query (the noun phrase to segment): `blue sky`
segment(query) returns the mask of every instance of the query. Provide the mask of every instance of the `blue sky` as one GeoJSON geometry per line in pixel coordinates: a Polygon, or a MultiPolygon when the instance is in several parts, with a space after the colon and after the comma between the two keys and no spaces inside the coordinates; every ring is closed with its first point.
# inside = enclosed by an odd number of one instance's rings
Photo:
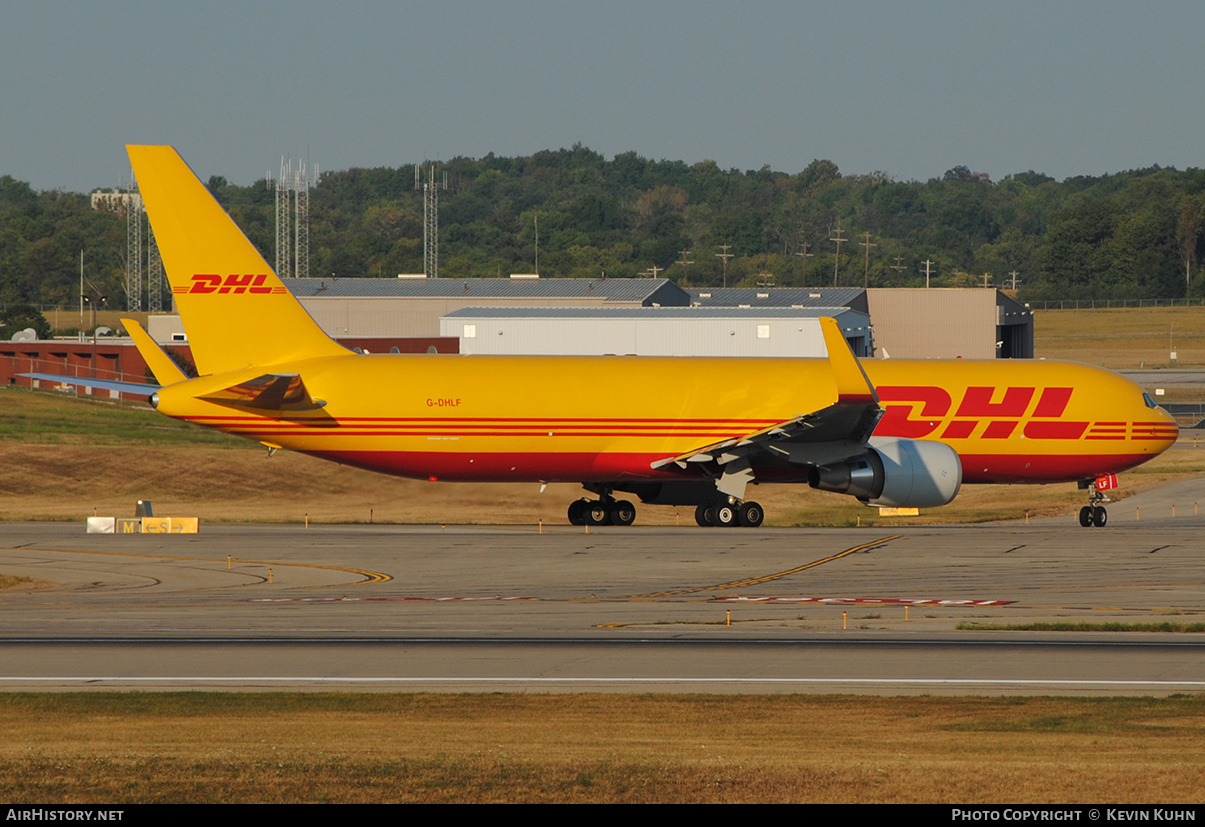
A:
{"type": "Polygon", "coordinates": [[[128,181],[124,143],[173,143],[203,178],[217,173],[245,185],[276,169],[285,154],[330,170],[487,154],[519,155],[581,143],[609,157],[630,150],[648,157],[797,172],[817,157],[835,161],[844,174],[884,171],[900,180],[933,178],[958,164],[999,177],[1031,169],[1062,178],[1150,166],[1205,167],[1205,108],[1202,104],[1205,3],[1066,0],[1062,2],[655,2],[344,2],[6,2],[0,3],[0,172],[45,188],[85,191],[128,181]]]}

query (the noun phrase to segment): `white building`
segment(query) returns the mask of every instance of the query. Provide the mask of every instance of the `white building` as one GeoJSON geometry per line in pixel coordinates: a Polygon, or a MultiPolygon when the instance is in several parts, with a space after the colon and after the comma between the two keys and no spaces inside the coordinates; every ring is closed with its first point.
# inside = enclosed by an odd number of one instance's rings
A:
{"type": "Polygon", "coordinates": [[[555,308],[469,307],[447,314],[440,319],[440,336],[459,338],[461,354],[526,355],[582,355],[824,357],[826,353],[819,322],[820,316],[833,316],[856,354],[866,356],[870,338],[869,317],[848,308],[703,308],[699,307],[555,308]]]}

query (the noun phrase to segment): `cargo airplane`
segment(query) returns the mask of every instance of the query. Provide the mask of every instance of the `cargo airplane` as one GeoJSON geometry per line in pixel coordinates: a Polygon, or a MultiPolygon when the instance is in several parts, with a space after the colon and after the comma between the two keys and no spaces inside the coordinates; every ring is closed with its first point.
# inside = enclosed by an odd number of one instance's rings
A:
{"type": "Polygon", "coordinates": [[[695,506],[699,525],[758,527],[765,516],[749,487],[763,482],[796,483],[850,495],[871,506],[934,507],[952,502],[962,483],[1047,483],[1077,481],[1091,493],[1079,516],[1081,524],[1104,526],[1107,481],[1169,448],[1179,433],[1173,419],[1134,383],[1100,368],[1070,363],[1024,360],[857,360],[832,319],[821,319],[828,358],[765,358],[541,357],[363,354],[344,349],[321,330],[171,146],[129,146],[129,154],[200,376],[189,380],[135,321],[125,323],[160,384],[149,400],[164,415],[345,464],[426,481],[577,482],[592,494],[567,509],[572,524],[631,525],[637,510],[621,493],[651,504],[695,506]]]}

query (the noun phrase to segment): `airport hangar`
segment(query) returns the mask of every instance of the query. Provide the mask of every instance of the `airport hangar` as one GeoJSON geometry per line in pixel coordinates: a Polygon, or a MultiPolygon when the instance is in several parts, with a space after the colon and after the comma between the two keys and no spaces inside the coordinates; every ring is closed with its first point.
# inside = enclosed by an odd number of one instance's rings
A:
{"type": "MultiPolygon", "coordinates": [[[[483,279],[285,279],[285,283],[319,325],[340,342],[374,352],[423,352],[434,346],[437,352],[671,355],[671,350],[630,347],[631,336],[599,337],[593,330],[603,319],[645,331],[640,341],[650,341],[659,326],[663,337],[671,330],[683,340],[675,355],[783,356],[824,356],[823,349],[792,350],[750,341],[746,329],[756,338],[758,325],[797,323],[800,318],[834,315],[858,356],[905,358],[1033,358],[1033,316],[1031,311],[996,288],[683,288],[666,279],[557,279],[526,277],[483,279]],[[502,340],[525,341],[522,349],[506,349],[502,341],[486,346],[481,325],[474,342],[465,340],[463,325],[476,319],[507,320],[502,340]],[[591,335],[599,348],[585,350],[563,331],[576,325],[578,333],[591,335]],[[734,334],[728,321],[744,320],[748,325],[734,334]]],[[[172,317],[150,320],[150,332],[160,342],[182,341],[183,329],[172,317]]]]}
{"type": "MultiPolygon", "coordinates": [[[[817,335],[803,333],[821,315],[835,316],[857,355],[903,358],[1031,358],[1033,354],[1033,312],[998,290],[978,288],[682,288],[667,279],[425,279],[285,279],[285,283],[328,334],[345,345],[374,353],[635,353],[651,355],[822,356],[817,335]],[[505,326],[504,336],[494,331],[488,348],[483,341],[488,325],[505,326]],[[478,324],[476,340],[465,339],[465,325],[478,324]],[[524,350],[506,350],[502,342],[525,342],[524,350]],[[583,351],[588,332],[592,348],[583,351]]],[[[103,337],[24,342],[0,342],[0,384],[37,384],[16,374],[39,372],[146,382],[146,365],[128,338],[103,337]]],[[[150,315],[147,328],[157,341],[189,358],[186,336],[178,315],[150,315]]]]}

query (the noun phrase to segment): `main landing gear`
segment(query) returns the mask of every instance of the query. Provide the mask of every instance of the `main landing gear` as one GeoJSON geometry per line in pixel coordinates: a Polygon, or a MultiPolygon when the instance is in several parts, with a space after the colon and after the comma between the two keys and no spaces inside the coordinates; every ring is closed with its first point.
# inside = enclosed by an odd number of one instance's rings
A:
{"type": "Polygon", "coordinates": [[[737,502],[720,502],[703,504],[696,507],[695,518],[698,525],[706,527],[714,526],[723,527],[741,526],[755,528],[761,525],[764,519],[764,511],[759,503],[751,501],[737,502]]]}
{"type": "Polygon", "coordinates": [[[1082,527],[1104,527],[1107,522],[1107,509],[1099,503],[1110,501],[1105,495],[1093,487],[1089,499],[1089,505],[1083,506],[1079,512],[1079,522],[1082,527]]]}
{"type": "Polygon", "coordinates": [[[628,526],[634,522],[636,515],[636,508],[630,501],[613,499],[608,493],[598,500],[579,499],[568,507],[568,517],[571,524],[578,526],[598,526],[609,525],[628,526]]]}

